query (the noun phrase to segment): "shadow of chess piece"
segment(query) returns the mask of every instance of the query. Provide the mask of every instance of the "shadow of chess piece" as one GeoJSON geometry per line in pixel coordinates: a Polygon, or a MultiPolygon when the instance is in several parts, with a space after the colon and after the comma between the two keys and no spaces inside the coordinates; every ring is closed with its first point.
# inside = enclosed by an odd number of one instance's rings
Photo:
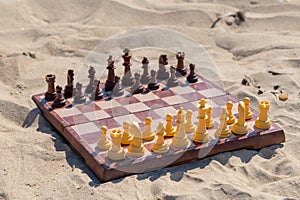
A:
{"type": "Polygon", "coordinates": [[[150,77],[148,67],[149,61],[147,57],[144,57],[142,61],[143,67],[142,65],[143,71],[143,73],[141,77],[141,83],[144,84],[148,84],[151,79],[151,75],[150,77]]]}
{"type": "Polygon", "coordinates": [[[77,83],[76,86],[76,90],[74,98],[74,102],[78,104],[85,103],[86,101],[86,99],[82,91],[82,85],[81,83],[77,83]]]}
{"type": "Polygon", "coordinates": [[[175,74],[176,72],[176,70],[174,66],[171,66],[170,71],[170,75],[171,73],[170,77],[167,82],[167,87],[170,87],[168,88],[178,86],[178,80],[175,74]]]}
{"type": "Polygon", "coordinates": [[[122,85],[126,87],[132,86],[134,83],[134,78],[132,76],[131,70],[130,66],[132,65],[130,62],[132,56],[131,51],[127,48],[126,48],[123,50],[124,54],[122,55],[123,61],[124,61],[122,65],[124,66],[124,75],[122,79],[122,85]]]}
{"type": "Polygon", "coordinates": [[[113,96],[118,97],[123,95],[124,94],[124,90],[121,85],[120,82],[120,78],[119,76],[115,76],[115,86],[113,90],[113,96]]]}
{"type": "Polygon", "coordinates": [[[96,80],[98,79],[94,80],[94,86],[95,90],[96,91],[92,92],[92,94],[90,98],[90,100],[101,100],[103,98],[103,94],[101,89],[100,86],[100,80],[96,80]]]}
{"type": "Polygon", "coordinates": [[[53,104],[52,103],[52,108],[57,108],[64,107],[66,105],[66,101],[64,97],[62,95],[62,87],[58,85],[56,87],[56,97],[53,104]]]}
{"type": "Polygon", "coordinates": [[[187,71],[184,65],[184,63],[185,53],[183,52],[177,52],[176,56],[177,60],[177,64],[176,69],[177,73],[176,74],[177,77],[184,76],[187,74],[187,71]]]}
{"type": "Polygon", "coordinates": [[[114,65],[115,60],[114,59],[111,55],[110,55],[107,61],[108,62],[108,66],[106,68],[108,71],[108,77],[105,83],[105,91],[108,92],[112,91],[115,86],[115,74],[114,70],[116,69],[114,65]]]}
{"type": "Polygon", "coordinates": [[[187,77],[187,81],[190,83],[196,83],[198,80],[198,78],[195,74],[195,64],[190,63],[189,68],[190,66],[190,72],[188,76],[187,77]]]}
{"type": "Polygon", "coordinates": [[[140,74],[138,73],[136,73],[134,74],[135,82],[130,91],[131,94],[136,94],[143,93],[144,89],[143,85],[140,83],[140,74]]]}
{"type": "Polygon", "coordinates": [[[148,89],[151,90],[155,90],[159,89],[159,85],[160,85],[156,78],[156,74],[157,74],[155,70],[151,70],[150,75],[151,73],[151,79],[149,84],[148,85],[148,89]]]}
{"type": "Polygon", "coordinates": [[[90,66],[89,70],[88,71],[89,84],[87,86],[85,90],[85,92],[89,94],[93,92],[95,88],[94,82],[95,78],[95,74],[96,72],[94,68],[95,67],[90,66]]]}
{"type": "Polygon", "coordinates": [[[64,96],[67,100],[67,98],[71,98],[73,96],[74,80],[74,70],[70,69],[68,70],[67,79],[67,85],[65,87],[64,92],[64,96]]]}
{"type": "Polygon", "coordinates": [[[164,54],[160,56],[159,59],[159,70],[157,72],[157,79],[160,80],[166,80],[168,79],[170,75],[166,68],[166,65],[168,65],[168,60],[167,55],[164,55],[164,54]]]}
{"type": "Polygon", "coordinates": [[[46,93],[45,94],[45,100],[49,101],[53,101],[56,97],[54,82],[55,84],[55,78],[56,78],[54,74],[49,74],[47,75],[46,75],[45,79],[48,85],[48,88],[46,93]]]}

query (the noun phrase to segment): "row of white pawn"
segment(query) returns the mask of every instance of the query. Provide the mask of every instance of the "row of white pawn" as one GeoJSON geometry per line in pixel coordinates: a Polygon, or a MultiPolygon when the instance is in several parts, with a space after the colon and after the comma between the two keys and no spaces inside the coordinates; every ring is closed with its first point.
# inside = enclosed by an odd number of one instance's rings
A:
{"type": "MultiPolygon", "coordinates": [[[[151,129],[152,117],[146,117],[145,122],[145,129],[143,132],[136,121],[131,124],[127,121],[123,122],[123,131],[116,129],[111,130],[111,142],[107,137],[108,128],[105,126],[101,126],[101,136],[97,146],[100,150],[108,150],[108,157],[113,160],[119,160],[125,158],[125,152],[121,145],[129,145],[128,150],[128,155],[133,156],[142,156],[146,154],[146,150],[143,145],[142,140],[150,141],[155,139],[155,135],[157,135],[157,139],[152,147],[152,151],[158,153],[165,153],[169,151],[168,143],[164,140],[164,136],[172,137],[172,146],[179,148],[186,148],[191,144],[186,134],[193,133],[193,141],[197,143],[209,142],[209,137],[207,128],[212,128],[214,125],[214,121],[211,115],[212,113],[212,107],[206,105],[208,100],[204,99],[199,100],[198,115],[198,123],[197,127],[192,121],[192,116],[193,112],[190,110],[185,111],[181,106],[177,112],[176,128],[172,125],[173,119],[173,114],[166,114],[166,126],[164,127],[164,121],[160,121],[155,131],[151,129]]],[[[239,102],[238,107],[239,116],[238,120],[232,113],[233,102],[226,102],[226,108],[222,108],[220,114],[220,126],[215,130],[215,135],[222,138],[226,137],[230,137],[231,133],[240,134],[248,134],[248,125],[246,121],[252,118],[252,113],[249,107],[250,100],[247,96],[244,100],[239,102]],[[233,124],[231,131],[228,126],[229,124],[233,124]]],[[[270,128],[270,121],[267,115],[267,111],[271,103],[267,101],[260,101],[260,114],[255,123],[256,128],[265,129],[270,128]]]]}

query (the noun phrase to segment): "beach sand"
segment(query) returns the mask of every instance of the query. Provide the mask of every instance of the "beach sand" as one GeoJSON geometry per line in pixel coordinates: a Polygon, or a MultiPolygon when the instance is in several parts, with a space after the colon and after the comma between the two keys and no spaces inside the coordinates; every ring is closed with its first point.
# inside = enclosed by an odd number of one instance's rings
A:
{"type": "MultiPolygon", "coordinates": [[[[33,0],[0,0],[0,122],[0,199],[169,199],[269,199],[300,198],[300,121],[299,116],[300,81],[300,2],[296,0],[246,0],[242,1],[228,0],[123,0],[88,0],[59,1],[33,0]],[[44,77],[47,73],[56,73],[58,84],[65,85],[67,68],[75,68],[75,73],[82,69],[86,58],[97,45],[116,34],[126,31],[146,27],[170,29],[180,32],[204,47],[217,67],[217,71],[225,89],[240,98],[251,96],[253,108],[259,100],[266,99],[271,101],[270,118],[284,129],[287,141],[282,145],[276,145],[258,150],[242,150],[224,153],[192,163],[143,174],[135,175],[107,183],[101,183],[86,166],[83,159],[73,150],[56,130],[42,117],[31,99],[32,95],[46,91],[47,86],[44,77]],[[219,21],[213,29],[209,28],[217,17],[229,13],[234,13],[239,10],[245,11],[246,21],[237,26],[231,18],[219,21]],[[245,86],[240,84],[245,74],[261,86],[263,94],[257,95],[258,89],[253,86],[245,86]],[[289,99],[283,103],[272,92],[275,85],[280,85],[278,90],[288,94],[289,99]],[[267,71],[272,71],[285,74],[273,75],[267,71]]],[[[152,57],[158,56],[159,51],[149,51],[152,57]]],[[[135,40],[141,42],[144,38],[137,34],[135,40]]]]}

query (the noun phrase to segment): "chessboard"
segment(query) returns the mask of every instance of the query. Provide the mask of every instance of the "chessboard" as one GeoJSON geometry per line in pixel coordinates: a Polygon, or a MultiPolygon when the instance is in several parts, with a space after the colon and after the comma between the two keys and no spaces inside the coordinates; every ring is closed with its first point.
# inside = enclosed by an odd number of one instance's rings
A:
{"type": "MultiPolygon", "coordinates": [[[[53,109],[53,101],[46,101],[44,94],[33,95],[32,99],[41,110],[45,118],[63,135],[85,160],[87,165],[101,181],[107,181],[133,174],[157,170],[167,167],[189,162],[193,160],[200,159],[219,153],[236,150],[244,148],[249,149],[259,149],[271,145],[283,143],[285,140],[284,131],[274,122],[268,130],[262,130],[255,128],[254,123],[259,114],[253,107],[252,103],[250,108],[253,114],[252,119],[247,120],[249,128],[248,133],[244,135],[238,135],[232,134],[227,138],[219,138],[215,136],[215,132],[220,123],[219,118],[221,109],[229,101],[233,102],[233,114],[238,118],[238,102],[242,99],[236,99],[235,97],[199,75],[197,75],[199,80],[195,83],[188,83],[185,76],[178,78],[179,86],[168,88],[166,85],[166,81],[162,81],[158,90],[131,95],[130,88],[125,88],[123,96],[113,98],[104,92],[104,97],[100,100],[93,101],[89,100],[82,104],[74,104],[73,97],[66,99],[66,106],[53,109]],[[151,149],[155,141],[142,141],[147,150],[147,155],[140,157],[132,157],[128,155],[122,160],[117,161],[111,160],[107,157],[107,151],[97,149],[97,143],[100,137],[100,127],[104,125],[108,127],[109,131],[117,128],[122,130],[123,121],[137,122],[143,131],[145,124],[144,122],[146,117],[152,117],[152,127],[154,131],[159,121],[165,121],[167,112],[174,115],[173,125],[176,126],[176,112],[181,106],[185,110],[192,110],[193,114],[192,118],[195,125],[197,125],[198,105],[201,98],[207,99],[207,104],[212,107],[212,117],[215,122],[214,128],[208,129],[209,137],[209,141],[205,143],[197,143],[193,142],[193,134],[186,134],[190,141],[190,145],[186,148],[177,148],[172,145],[172,138],[165,137],[165,141],[169,144],[170,149],[167,153],[159,154],[152,152],[151,149]]],[[[127,146],[123,146],[126,153],[127,151],[127,146]]],[[[106,87],[102,83],[101,88],[106,87]]],[[[111,137],[108,133],[107,138],[111,137]]],[[[230,130],[232,125],[229,125],[230,130]]]]}

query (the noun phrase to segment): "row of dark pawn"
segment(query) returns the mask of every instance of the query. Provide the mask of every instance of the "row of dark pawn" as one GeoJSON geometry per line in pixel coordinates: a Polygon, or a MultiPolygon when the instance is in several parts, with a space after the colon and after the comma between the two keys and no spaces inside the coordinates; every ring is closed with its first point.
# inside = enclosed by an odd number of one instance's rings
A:
{"type": "MultiPolygon", "coordinates": [[[[148,84],[148,90],[155,90],[159,89],[159,81],[163,81],[167,80],[167,87],[174,87],[178,85],[177,77],[182,76],[186,76],[187,72],[186,68],[184,66],[184,52],[177,52],[176,57],[178,61],[176,68],[173,66],[170,67],[170,73],[166,67],[168,64],[168,57],[164,54],[160,55],[158,63],[159,63],[159,67],[158,71],[151,70],[150,75],[148,69],[149,61],[147,57],[143,57],[142,64],[143,71],[142,75],[135,73],[133,78],[130,67],[131,65],[130,60],[132,55],[129,49],[124,49],[124,53],[121,57],[125,60],[122,65],[124,66],[124,75],[121,80],[119,76],[115,76],[114,70],[116,69],[114,65],[114,60],[111,55],[108,60],[108,67],[107,65],[108,73],[108,77],[105,83],[105,91],[112,91],[113,96],[119,96],[123,95],[123,87],[131,87],[130,93],[133,94],[142,93],[145,89],[141,84],[148,84]]],[[[190,83],[194,83],[199,80],[195,74],[195,65],[190,63],[190,73],[187,77],[187,81],[190,83]]]]}
{"type": "MultiPolygon", "coordinates": [[[[85,103],[86,99],[85,95],[82,90],[83,85],[80,82],[76,83],[75,89],[75,91],[73,86],[74,76],[74,72],[71,68],[68,71],[67,79],[68,84],[65,86],[63,95],[62,92],[63,89],[61,85],[54,86],[55,81],[55,77],[56,78],[54,74],[50,74],[46,75],[46,81],[48,84],[48,89],[46,93],[45,94],[45,100],[48,101],[53,101],[52,108],[57,108],[64,107],[66,104],[66,99],[73,97],[74,97],[74,103],[79,104],[85,103]]],[[[101,89],[100,86],[100,81],[94,78],[92,83],[91,81],[87,86],[85,90],[85,93],[89,94],[90,101],[91,100],[100,100],[103,98],[103,94],[101,89]]]]}
{"type": "MultiPolygon", "coordinates": [[[[128,86],[132,85],[130,92],[132,94],[144,93],[145,89],[142,84],[148,84],[148,88],[146,90],[155,90],[159,89],[159,81],[167,80],[167,87],[174,87],[178,85],[178,81],[177,77],[184,76],[187,74],[187,70],[183,66],[175,68],[174,66],[170,66],[170,72],[167,72],[165,65],[156,72],[155,70],[151,70],[150,76],[148,70],[148,60],[145,56],[142,62],[144,71],[142,76],[138,73],[134,73],[134,81],[130,72],[130,76],[124,76],[122,80],[122,86],[121,85],[119,76],[114,76],[113,88],[111,83],[108,79],[105,84],[105,93],[116,97],[124,95],[123,85],[128,86]]],[[[82,91],[82,84],[77,82],[75,92],[73,89],[74,75],[74,71],[70,69],[67,76],[67,84],[64,90],[64,95],[62,95],[62,87],[58,85],[54,89],[55,75],[49,73],[46,77],[46,81],[48,84],[48,89],[45,95],[45,99],[49,101],[54,101],[52,107],[56,108],[65,106],[67,98],[74,96],[74,103],[80,104],[87,102],[84,94],[82,91]]],[[[102,89],[100,87],[100,81],[95,78],[95,71],[94,67],[90,67],[88,72],[90,81],[85,90],[85,93],[90,94],[89,97],[92,100],[101,100],[103,97],[102,89]]],[[[198,81],[198,77],[194,74],[195,66],[194,64],[190,64],[190,73],[187,77],[187,81],[190,83],[194,83],[198,81]]],[[[109,75],[115,68],[112,62],[112,66],[108,65],[109,75]]],[[[161,55],[163,62],[167,64],[167,55],[161,55]]]]}

